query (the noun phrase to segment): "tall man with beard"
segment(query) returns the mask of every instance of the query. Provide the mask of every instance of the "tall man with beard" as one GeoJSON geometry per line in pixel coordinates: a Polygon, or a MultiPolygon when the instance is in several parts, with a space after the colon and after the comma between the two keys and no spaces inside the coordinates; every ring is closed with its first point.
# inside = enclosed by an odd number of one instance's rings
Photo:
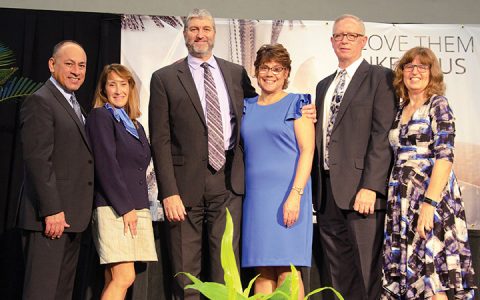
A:
{"type": "Polygon", "coordinates": [[[338,59],[338,68],[335,73],[320,81],[316,90],[316,102],[318,109],[318,121],[316,131],[316,143],[317,151],[313,169],[314,184],[317,188],[315,204],[317,208],[317,221],[323,246],[328,259],[333,287],[339,290],[346,299],[379,299],[381,288],[381,278],[383,231],[386,204],[387,178],[391,161],[391,152],[388,141],[388,134],[395,116],[395,97],[392,83],[393,75],[391,70],[381,67],[371,65],[361,58],[361,53],[367,41],[363,21],[354,15],[343,15],[335,20],[331,41],[332,47],[338,59]]]}
{"type": "MultiPolygon", "coordinates": [[[[243,109],[243,99],[257,95],[244,68],[212,55],[216,31],[214,20],[210,13],[203,9],[194,9],[187,18],[184,29],[185,43],[189,53],[186,58],[154,72],[151,78],[149,112],[149,126],[153,158],[158,182],[159,198],[163,203],[168,224],[168,232],[169,250],[174,274],[181,271],[189,272],[195,276],[207,273],[209,281],[223,282],[223,272],[220,261],[221,240],[225,226],[226,208],[231,212],[235,228],[233,242],[238,264],[239,232],[241,223],[242,195],[244,191],[244,175],[243,154],[239,145],[240,137],[239,132],[243,109]],[[202,266],[202,261],[208,261],[210,266],[202,266]]],[[[182,289],[190,281],[184,276],[175,276],[174,295],[175,299],[201,299],[197,291],[182,289]]]]}

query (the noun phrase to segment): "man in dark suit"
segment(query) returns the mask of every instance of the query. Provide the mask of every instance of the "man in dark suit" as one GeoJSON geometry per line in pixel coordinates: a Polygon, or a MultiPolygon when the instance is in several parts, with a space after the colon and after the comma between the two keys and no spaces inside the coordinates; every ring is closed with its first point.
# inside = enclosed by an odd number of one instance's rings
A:
{"type": "Polygon", "coordinates": [[[388,134],[395,116],[395,101],[391,70],[378,66],[372,66],[361,58],[361,52],[367,41],[363,22],[357,17],[350,15],[343,15],[335,20],[331,42],[338,61],[338,71],[319,82],[316,91],[316,104],[318,108],[318,120],[316,134],[316,159],[314,163],[314,175],[317,217],[321,240],[328,260],[333,287],[339,290],[346,299],[379,299],[381,288],[381,264],[385,207],[386,186],[391,160],[391,153],[388,141],[388,134]]]}
{"type": "Polygon", "coordinates": [[[25,175],[21,195],[18,223],[18,227],[22,229],[22,238],[25,260],[25,273],[23,299],[71,299],[80,245],[80,236],[89,223],[92,210],[94,172],[92,156],[84,128],[84,117],[73,93],[80,88],[84,80],[86,69],[86,55],[83,49],[78,43],[71,41],[62,41],[54,47],[53,54],[48,63],[52,77],[36,92],[25,100],[20,111],[20,129],[25,167],[25,175]]]}
{"type": "MultiPolygon", "coordinates": [[[[174,274],[181,271],[189,272],[195,276],[207,274],[210,281],[223,282],[223,273],[220,261],[221,238],[225,227],[226,207],[231,212],[235,228],[234,243],[238,263],[239,234],[241,223],[242,195],[244,191],[243,155],[239,146],[240,136],[240,125],[243,109],[243,98],[256,95],[244,68],[211,55],[215,37],[215,26],[213,18],[208,11],[196,9],[187,18],[184,29],[184,38],[189,53],[188,57],[153,73],[151,81],[151,91],[149,107],[149,127],[155,168],[158,182],[159,198],[163,203],[168,222],[169,242],[169,250],[174,274]],[[208,261],[210,266],[202,266],[202,261],[208,261]],[[204,244],[208,244],[208,249],[204,249],[204,244]]],[[[175,276],[174,296],[178,299],[199,299],[199,293],[192,290],[183,290],[184,286],[190,282],[185,276],[175,276]]]]}

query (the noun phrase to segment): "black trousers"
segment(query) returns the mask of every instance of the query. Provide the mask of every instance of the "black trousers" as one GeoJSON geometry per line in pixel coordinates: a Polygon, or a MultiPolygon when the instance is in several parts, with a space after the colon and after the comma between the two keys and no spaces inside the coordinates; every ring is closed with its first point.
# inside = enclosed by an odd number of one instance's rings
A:
{"type": "Polygon", "coordinates": [[[65,300],[72,299],[72,295],[80,247],[81,233],[63,233],[60,239],[51,239],[44,236],[42,232],[22,230],[22,244],[24,253],[25,267],[25,273],[23,291],[23,299],[28,300],[65,300]]]}
{"type": "Polygon", "coordinates": [[[383,234],[385,215],[385,210],[375,211],[373,215],[364,216],[352,210],[339,209],[333,196],[329,176],[324,176],[323,180],[324,192],[317,216],[317,222],[320,236],[327,258],[331,275],[331,282],[334,288],[340,292],[346,300],[378,300],[382,289],[381,280],[383,234]]]}
{"type": "MultiPolygon", "coordinates": [[[[220,260],[221,240],[225,229],[226,219],[226,208],[228,208],[233,219],[234,229],[233,246],[237,260],[237,266],[239,266],[239,249],[242,202],[242,197],[234,194],[226,188],[226,178],[224,168],[215,173],[209,166],[205,173],[206,187],[200,203],[196,206],[186,207],[187,213],[185,221],[181,222],[169,222],[168,228],[169,254],[171,258],[173,275],[179,272],[188,272],[207,281],[224,282],[224,275],[220,260]]],[[[179,275],[174,278],[173,299],[200,299],[200,294],[192,289],[184,290],[185,285],[192,283],[185,275],[179,275]]]]}

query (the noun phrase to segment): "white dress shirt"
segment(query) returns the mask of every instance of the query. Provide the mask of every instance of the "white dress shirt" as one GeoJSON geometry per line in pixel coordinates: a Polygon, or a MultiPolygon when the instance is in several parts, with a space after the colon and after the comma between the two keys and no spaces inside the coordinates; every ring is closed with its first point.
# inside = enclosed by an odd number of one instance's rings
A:
{"type": "MultiPolygon", "coordinates": [[[[326,147],[326,136],[328,124],[330,117],[330,108],[331,104],[334,94],[334,92],[339,80],[339,76],[338,75],[342,69],[338,67],[335,79],[333,80],[328,89],[325,96],[324,101],[322,125],[323,131],[322,135],[323,137],[323,153],[325,153],[326,147]]],[[[359,66],[363,60],[362,56],[354,62],[345,69],[346,71],[345,84],[344,91],[346,91],[350,82],[359,66]]],[[[329,170],[329,168],[326,164],[324,158],[323,160],[324,170],[329,170]]]]}
{"type": "MultiPolygon", "coordinates": [[[[224,79],[221,71],[213,55],[206,61],[211,66],[210,70],[215,83],[217,93],[222,117],[223,133],[225,150],[228,150],[232,148],[235,142],[235,136],[233,136],[234,116],[233,112],[231,108],[231,103],[224,79]]],[[[188,55],[187,60],[201,103],[204,112],[205,120],[207,120],[206,107],[204,80],[204,68],[200,66],[204,61],[198,58],[188,55]]]]}

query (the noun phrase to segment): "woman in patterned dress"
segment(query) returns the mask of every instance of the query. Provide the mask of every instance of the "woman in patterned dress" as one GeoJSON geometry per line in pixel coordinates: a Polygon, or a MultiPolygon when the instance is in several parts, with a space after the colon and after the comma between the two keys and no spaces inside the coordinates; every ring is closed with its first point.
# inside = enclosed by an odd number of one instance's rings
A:
{"type": "Polygon", "coordinates": [[[389,136],[390,143],[394,152],[394,165],[390,176],[385,232],[383,278],[383,299],[447,299],[447,293],[454,295],[456,299],[473,299],[475,284],[464,207],[456,177],[452,170],[455,130],[454,116],[447,100],[444,96],[445,87],[440,66],[435,54],[428,48],[416,47],[406,52],[396,66],[394,84],[400,103],[399,111],[389,136]]]}

